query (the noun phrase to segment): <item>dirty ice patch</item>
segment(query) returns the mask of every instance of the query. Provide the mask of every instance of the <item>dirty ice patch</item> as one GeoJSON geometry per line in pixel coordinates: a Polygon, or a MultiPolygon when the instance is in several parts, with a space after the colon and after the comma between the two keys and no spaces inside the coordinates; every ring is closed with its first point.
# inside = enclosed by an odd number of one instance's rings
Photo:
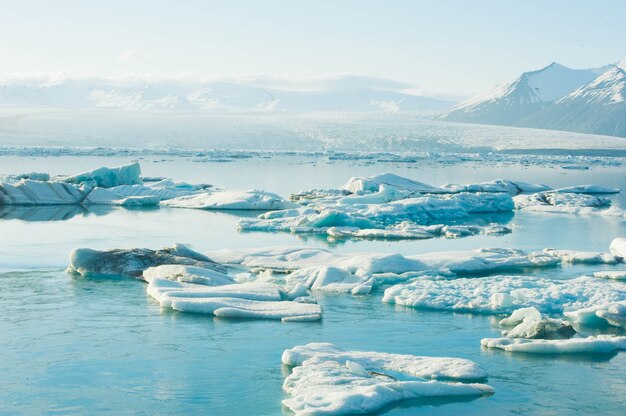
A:
{"type": "Polygon", "coordinates": [[[437,381],[431,379],[442,377],[460,380],[482,378],[487,374],[471,361],[453,358],[428,357],[355,351],[344,351],[331,344],[318,343],[296,347],[283,353],[283,363],[295,367],[283,383],[283,390],[292,397],[282,401],[284,405],[297,415],[316,415],[358,413],[371,413],[393,404],[406,400],[429,397],[482,396],[494,393],[494,388],[485,384],[437,381]]]}
{"type": "Polygon", "coordinates": [[[182,265],[193,266],[225,272],[225,268],[208,257],[183,244],[177,244],[171,247],[156,250],[144,248],[116,249],[100,251],[87,248],[74,249],[70,254],[67,272],[80,275],[110,275],[137,278],[141,279],[145,270],[152,267],[163,265],[182,265]]]}

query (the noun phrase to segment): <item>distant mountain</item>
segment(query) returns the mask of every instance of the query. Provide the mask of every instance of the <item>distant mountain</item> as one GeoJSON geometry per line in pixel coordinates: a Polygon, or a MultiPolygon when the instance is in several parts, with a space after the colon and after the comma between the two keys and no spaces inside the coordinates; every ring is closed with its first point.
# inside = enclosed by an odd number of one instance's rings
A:
{"type": "Polygon", "coordinates": [[[604,66],[599,68],[576,70],[554,63],[538,71],[526,72],[513,82],[484,94],[479,95],[459,104],[440,116],[444,120],[473,123],[528,127],[620,136],[626,137],[626,75],[624,71],[626,60],[620,63],[604,66]]]}
{"type": "Polygon", "coordinates": [[[626,72],[618,66],[612,66],[608,70],[589,83],[577,89],[559,100],[553,105],[543,111],[530,116],[520,121],[516,125],[532,127],[540,126],[542,128],[600,134],[626,137],[626,72]]]}
{"type": "Polygon", "coordinates": [[[70,79],[58,82],[0,82],[0,106],[45,106],[88,109],[153,110],[245,111],[423,111],[440,112],[452,106],[452,102],[406,93],[410,86],[389,80],[360,76],[343,75],[319,80],[305,80],[305,88],[300,88],[292,82],[288,83],[269,79],[235,81],[143,80],[70,79]]]}
{"type": "Polygon", "coordinates": [[[469,99],[455,106],[441,117],[444,120],[486,124],[511,125],[534,113],[540,111],[577,88],[593,80],[598,75],[594,70],[586,69],[581,70],[571,69],[557,63],[553,63],[544,68],[536,71],[522,73],[520,77],[510,83],[469,99]]]}

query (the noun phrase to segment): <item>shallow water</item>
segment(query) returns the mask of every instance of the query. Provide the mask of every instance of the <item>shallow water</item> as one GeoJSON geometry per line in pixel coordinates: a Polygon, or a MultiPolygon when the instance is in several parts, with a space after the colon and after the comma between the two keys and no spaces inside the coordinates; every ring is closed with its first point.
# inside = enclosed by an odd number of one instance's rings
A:
{"type": "MultiPolygon", "coordinates": [[[[586,413],[622,414],[626,395],[626,355],[541,357],[481,350],[480,338],[498,336],[497,319],[485,316],[411,310],[381,303],[381,291],[369,296],[316,296],[325,310],[321,323],[282,323],[270,321],[230,320],[165,311],[145,293],[145,283],[121,279],[74,278],[63,273],[69,251],[78,247],[108,248],[145,246],[154,248],[178,242],[190,242],[197,250],[284,245],[325,246],[343,252],[382,251],[408,254],[487,247],[511,247],[532,250],[547,247],[605,251],[613,237],[626,235],[626,219],[547,214],[518,213],[512,218],[513,233],[502,236],[477,236],[453,240],[439,239],[412,241],[353,241],[337,244],[313,237],[304,238],[290,234],[238,233],[235,226],[242,213],[211,212],[177,209],[128,210],[119,208],[84,211],[54,208],[31,211],[8,210],[0,214],[0,295],[3,317],[0,321],[0,414],[222,414],[226,415],[281,414],[283,369],[280,358],[283,349],[313,341],[328,341],[344,348],[428,355],[446,355],[473,359],[489,371],[488,383],[497,389],[494,396],[468,401],[419,401],[391,409],[388,414],[543,414],[586,413]]],[[[513,164],[462,163],[445,168],[411,163],[364,164],[358,161],[332,161],[312,157],[286,156],[221,163],[197,163],[176,156],[165,162],[142,159],[143,174],[167,176],[192,182],[208,182],[223,187],[258,188],[286,194],[311,188],[342,185],[350,177],[391,171],[436,185],[448,182],[462,183],[504,178],[546,183],[555,187],[587,183],[624,187],[626,172],[621,166],[599,166],[587,171],[571,171],[548,165],[523,167],[513,164]]],[[[102,165],[116,165],[128,162],[129,158],[57,157],[14,158],[0,157],[0,173],[39,171],[72,173],[102,165]]],[[[569,277],[620,266],[569,266],[532,273],[554,277],[569,277]]],[[[625,194],[612,197],[619,206],[626,207],[625,194]]]]}

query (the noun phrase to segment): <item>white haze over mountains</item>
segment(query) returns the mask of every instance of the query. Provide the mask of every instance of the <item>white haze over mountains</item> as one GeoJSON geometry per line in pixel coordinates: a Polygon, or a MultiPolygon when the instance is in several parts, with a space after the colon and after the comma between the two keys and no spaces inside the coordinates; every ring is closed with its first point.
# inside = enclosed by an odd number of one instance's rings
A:
{"type": "Polygon", "coordinates": [[[88,109],[151,110],[254,111],[441,111],[454,104],[447,100],[425,97],[415,93],[415,86],[397,81],[363,75],[339,74],[316,77],[267,77],[252,76],[201,78],[183,75],[175,77],[139,76],[128,76],[108,79],[95,77],[28,75],[8,77],[0,81],[0,106],[35,106],[88,109]]]}
{"type": "Polygon", "coordinates": [[[475,123],[538,128],[618,136],[626,137],[626,60],[598,68],[582,69],[571,69],[555,62],[540,70],[524,73],[512,82],[471,98],[457,105],[441,116],[442,120],[475,123]]]}
{"type": "Polygon", "coordinates": [[[441,120],[459,122],[537,128],[626,137],[626,60],[617,63],[589,69],[572,69],[555,62],[541,69],[524,73],[513,81],[456,104],[449,100],[426,96],[414,85],[400,81],[358,74],[338,74],[306,77],[249,75],[202,77],[182,75],[168,77],[153,75],[130,75],[113,78],[83,76],[28,74],[0,77],[0,107],[37,107],[90,110],[225,112],[306,112],[310,111],[333,112],[426,112],[441,120]]]}

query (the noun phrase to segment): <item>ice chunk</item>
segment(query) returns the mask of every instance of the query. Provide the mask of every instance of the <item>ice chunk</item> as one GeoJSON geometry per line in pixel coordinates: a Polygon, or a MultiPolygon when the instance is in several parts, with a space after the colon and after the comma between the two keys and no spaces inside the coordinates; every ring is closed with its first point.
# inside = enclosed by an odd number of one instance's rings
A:
{"type": "Polygon", "coordinates": [[[549,186],[541,184],[531,184],[526,182],[498,179],[492,181],[474,184],[461,185],[451,184],[446,184],[441,187],[448,189],[452,192],[501,192],[515,195],[520,193],[539,192],[547,191],[551,189],[549,186]]]}
{"type": "Polygon", "coordinates": [[[544,192],[525,195],[519,195],[513,198],[517,209],[528,209],[534,207],[574,207],[578,208],[585,207],[599,207],[608,206],[612,203],[608,198],[582,194],[569,193],[544,192]]]}
{"type": "Polygon", "coordinates": [[[594,275],[595,277],[600,278],[619,280],[626,280],[626,270],[624,271],[605,271],[595,272],[594,275]]]}
{"type": "MultiPolygon", "coordinates": [[[[343,414],[354,413],[371,413],[401,401],[425,397],[479,396],[494,393],[493,388],[487,385],[474,383],[470,384],[446,382],[413,377],[415,370],[424,367],[438,366],[453,367],[459,362],[462,366],[477,366],[469,361],[450,358],[403,356],[392,354],[353,352],[365,357],[354,360],[347,358],[352,352],[347,352],[342,355],[317,355],[299,363],[285,362],[285,356],[291,354],[289,349],[283,355],[283,362],[292,365],[298,365],[284,381],[283,390],[291,396],[282,403],[297,415],[343,414]],[[368,354],[381,357],[379,360],[365,358],[368,354]],[[394,376],[404,374],[401,380],[394,376]],[[395,358],[399,361],[390,366],[395,358]],[[393,374],[384,374],[389,370],[393,374]]],[[[331,344],[311,344],[299,348],[316,347],[338,349],[331,344]]],[[[427,370],[422,372],[428,376],[433,374],[427,370]]]]}
{"type": "Polygon", "coordinates": [[[620,189],[601,186],[599,185],[578,185],[576,186],[566,187],[555,190],[555,192],[562,193],[569,193],[592,194],[610,194],[619,193],[620,189]]]}
{"type": "Polygon", "coordinates": [[[543,249],[544,252],[552,256],[560,258],[564,263],[579,264],[614,264],[618,263],[618,259],[613,255],[608,253],[594,252],[588,252],[572,250],[543,249]]]}
{"type": "MultiPolygon", "coordinates": [[[[515,207],[511,198],[508,194],[479,194],[463,193],[444,196],[425,196],[417,198],[407,198],[390,202],[382,202],[380,194],[346,197],[338,201],[328,201],[304,208],[280,211],[273,215],[262,215],[255,219],[247,219],[239,221],[239,230],[244,231],[280,231],[285,232],[326,234],[334,238],[348,237],[371,238],[430,238],[438,236],[457,237],[482,233],[487,233],[496,227],[474,225],[456,226],[454,231],[450,225],[446,232],[442,232],[443,224],[428,228],[414,228],[419,224],[430,224],[434,222],[464,219],[476,214],[510,212],[515,207]],[[371,203],[375,201],[382,203],[371,203]]],[[[499,232],[510,231],[500,228],[499,232]]]]}
{"type": "Polygon", "coordinates": [[[52,182],[36,181],[28,179],[20,181],[16,184],[0,183],[0,205],[27,205],[31,206],[40,205],[75,205],[80,203],[85,197],[85,192],[79,188],[70,184],[59,182],[52,182]]]}
{"type": "Polygon", "coordinates": [[[615,256],[619,258],[623,261],[626,259],[626,238],[615,238],[611,243],[609,248],[611,253],[615,256]]]}
{"type": "Polygon", "coordinates": [[[436,379],[451,379],[467,381],[483,379],[487,377],[487,372],[477,364],[470,360],[458,358],[421,356],[363,351],[346,351],[330,343],[310,343],[285,350],[282,355],[282,363],[291,366],[301,366],[306,360],[313,359],[324,361],[336,361],[341,362],[350,361],[355,362],[369,369],[378,369],[395,372],[403,372],[416,377],[436,379]]]}
{"type": "Polygon", "coordinates": [[[137,278],[141,278],[144,270],[155,266],[172,264],[194,266],[225,272],[225,268],[204,255],[194,251],[182,244],[178,244],[173,247],[154,250],[144,248],[118,249],[99,251],[86,248],[81,248],[74,250],[70,253],[70,263],[67,272],[83,275],[97,274],[108,275],[114,275],[137,278]]]}
{"type": "Polygon", "coordinates": [[[383,299],[384,302],[405,306],[428,309],[472,312],[494,314],[509,313],[518,308],[533,306],[542,313],[555,314],[626,300],[626,286],[616,283],[602,281],[586,276],[568,280],[552,280],[528,276],[492,276],[480,278],[461,278],[450,280],[433,280],[419,279],[409,283],[396,285],[386,289],[383,299]]]}
{"type": "Polygon", "coordinates": [[[278,319],[286,321],[307,321],[321,319],[321,308],[316,304],[282,300],[280,288],[275,284],[263,282],[252,282],[237,284],[230,284],[219,286],[208,286],[201,284],[186,283],[158,278],[153,278],[147,287],[147,293],[158,301],[162,307],[168,307],[183,312],[207,314],[224,317],[254,318],[263,319],[278,319]]]}
{"type": "Polygon", "coordinates": [[[203,192],[198,194],[183,196],[163,201],[162,205],[173,207],[181,208],[234,210],[279,210],[297,207],[296,205],[284,199],[276,194],[257,190],[246,190],[242,191],[232,190],[224,191],[203,192]]]}
{"type": "Polygon", "coordinates": [[[146,195],[140,196],[130,196],[124,197],[115,193],[110,189],[95,187],[82,202],[85,205],[101,205],[124,206],[158,206],[160,200],[158,197],[146,195]]]}
{"type": "Polygon", "coordinates": [[[65,178],[65,181],[72,183],[84,183],[93,187],[97,186],[107,188],[123,185],[141,184],[141,169],[139,163],[132,163],[130,164],[114,168],[103,167],[90,171],[71,176],[65,178]]]}
{"type": "Polygon", "coordinates": [[[210,286],[231,284],[235,283],[233,277],[215,270],[206,268],[173,264],[169,264],[149,268],[143,271],[142,277],[145,281],[150,282],[155,278],[171,280],[182,282],[201,284],[210,286]]]}
{"type": "Polygon", "coordinates": [[[486,338],[481,340],[481,346],[488,348],[495,348],[513,352],[520,352],[538,354],[610,354],[620,350],[626,349],[626,337],[617,337],[600,335],[596,337],[592,336],[585,338],[578,338],[554,340],[510,338],[486,338]]]}
{"type": "Polygon", "coordinates": [[[381,204],[407,198],[411,193],[408,191],[404,191],[382,184],[381,184],[378,192],[362,195],[346,196],[338,200],[338,204],[381,204]]]}
{"type": "Polygon", "coordinates": [[[337,254],[320,248],[276,247],[269,247],[260,249],[242,249],[222,250],[209,253],[211,257],[223,263],[236,264],[253,269],[268,269],[287,272],[309,267],[334,266],[355,273],[359,270],[368,274],[387,273],[399,274],[418,272],[470,274],[480,274],[540,267],[553,267],[562,263],[559,258],[543,252],[526,253],[520,250],[508,249],[481,249],[469,251],[436,252],[410,256],[397,254],[361,253],[353,254],[337,254]]]}
{"type": "Polygon", "coordinates": [[[287,286],[295,286],[299,284],[304,284],[308,289],[330,292],[361,294],[366,294],[371,292],[373,283],[372,277],[366,273],[351,273],[348,271],[340,268],[329,266],[324,266],[317,268],[304,268],[296,271],[287,276],[286,280],[287,286]]]}
{"type": "Polygon", "coordinates": [[[358,177],[353,177],[344,185],[340,188],[355,194],[366,192],[375,192],[379,191],[381,185],[385,185],[396,190],[407,191],[415,193],[446,193],[450,191],[440,188],[389,173],[384,174],[378,175],[366,178],[358,177]]]}

